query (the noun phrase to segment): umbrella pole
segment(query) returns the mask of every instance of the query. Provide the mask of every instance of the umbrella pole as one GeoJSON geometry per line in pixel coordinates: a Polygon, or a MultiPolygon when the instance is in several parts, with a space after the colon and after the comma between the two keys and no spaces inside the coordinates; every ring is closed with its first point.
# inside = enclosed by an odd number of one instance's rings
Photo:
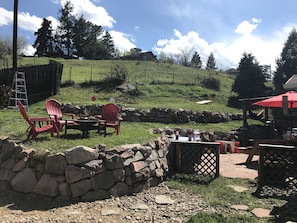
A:
{"type": "Polygon", "coordinates": [[[290,129],[292,129],[292,125],[293,111],[293,101],[290,101],[290,110],[289,115],[290,129]]]}

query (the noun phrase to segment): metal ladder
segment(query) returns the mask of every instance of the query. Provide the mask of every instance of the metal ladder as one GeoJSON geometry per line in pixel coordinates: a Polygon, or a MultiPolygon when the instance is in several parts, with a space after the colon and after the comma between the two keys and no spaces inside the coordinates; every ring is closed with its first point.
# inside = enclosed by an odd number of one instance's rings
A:
{"type": "Polygon", "coordinates": [[[24,72],[17,72],[19,71],[15,72],[13,81],[12,86],[12,91],[11,96],[9,100],[9,104],[8,107],[11,108],[18,108],[18,106],[17,102],[20,101],[21,101],[27,111],[28,109],[28,101],[26,85],[25,74],[24,72]]]}

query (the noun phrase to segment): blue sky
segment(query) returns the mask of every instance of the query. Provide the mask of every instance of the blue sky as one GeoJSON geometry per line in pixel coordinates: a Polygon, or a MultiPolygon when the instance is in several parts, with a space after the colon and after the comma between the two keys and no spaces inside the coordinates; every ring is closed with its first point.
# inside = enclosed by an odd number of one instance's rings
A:
{"type": "MultiPolygon", "coordinates": [[[[162,52],[168,55],[177,55],[186,50],[193,49],[199,53],[205,64],[211,51],[215,56],[217,68],[224,69],[237,66],[244,52],[251,53],[255,56],[259,63],[275,66],[275,59],[279,57],[284,44],[293,27],[297,27],[296,0],[284,0],[280,1],[260,0],[157,0],[141,1],[137,0],[72,0],[75,15],[83,14],[86,19],[102,27],[110,32],[117,48],[122,51],[137,47],[145,51],[152,51],[156,56],[162,52]]],[[[34,32],[40,28],[43,17],[51,20],[54,29],[58,23],[57,18],[59,9],[65,4],[66,0],[19,0],[18,31],[18,36],[24,36],[28,43],[32,45],[35,40],[34,32]]],[[[0,0],[0,37],[12,36],[13,14],[13,0],[0,0]]],[[[28,54],[34,51],[30,45],[26,50],[28,54]]]]}

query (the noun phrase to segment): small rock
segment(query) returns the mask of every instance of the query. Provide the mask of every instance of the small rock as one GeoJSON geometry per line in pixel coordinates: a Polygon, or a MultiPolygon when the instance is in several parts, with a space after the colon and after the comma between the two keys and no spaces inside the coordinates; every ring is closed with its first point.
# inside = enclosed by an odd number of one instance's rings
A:
{"type": "Polygon", "coordinates": [[[145,210],[149,209],[149,206],[147,204],[138,202],[139,203],[136,203],[129,208],[135,210],[137,209],[140,210],[145,210]]]}
{"type": "Polygon", "coordinates": [[[234,189],[235,191],[239,192],[243,192],[247,190],[248,190],[248,188],[239,186],[232,185],[228,185],[228,187],[230,187],[234,189]]]}
{"type": "Polygon", "coordinates": [[[247,211],[249,208],[247,205],[232,205],[230,206],[232,209],[239,210],[247,211]]]}
{"type": "Polygon", "coordinates": [[[272,217],[270,214],[271,211],[267,209],[260,208],[256,208],[252,210],[252,213],[256,216],[260,218],[271,217],[272,217]]]}
{"type": "Polygon", "coordinates": [[[174,203],[174,199],[173,201],[170,197],[163,195],[159,195],[155,196],[155,202],[158,204],[172,204],[174,203]]]}
{"type": "Polygon", "coordinates": [[[113,215],[119,215],[121,211],[121,209],[119,208],[103,208],[101,211],[102,216],[113,215]]]}

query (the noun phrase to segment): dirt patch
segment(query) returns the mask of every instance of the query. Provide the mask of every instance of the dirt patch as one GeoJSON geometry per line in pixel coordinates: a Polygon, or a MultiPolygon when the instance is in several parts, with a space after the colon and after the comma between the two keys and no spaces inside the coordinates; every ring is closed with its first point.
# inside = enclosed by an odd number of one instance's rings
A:
{"type": "Polygon", "coordinates": [[[186,193],[176,190],[168,189],[166,181],[157,186],[131,196],[126,196],[98,201],[88,202],[77,202],[55,201],[51,199],[32,195],[26,195],[13,192],[1,193],[0,206],[1,222],[16,222],[20,223],[29,222],[69,222],[73,223],[92,222],[115,222],[119,223],[124,222],[160,222],[164,223],[168,222],[184,222],[198,212],[202,210],[203,205],[203,201],[199,196],[186,193]],[[156,197],[161,195],[168,197],[170,202],[159,204],[156,201],[156,197]]]}

